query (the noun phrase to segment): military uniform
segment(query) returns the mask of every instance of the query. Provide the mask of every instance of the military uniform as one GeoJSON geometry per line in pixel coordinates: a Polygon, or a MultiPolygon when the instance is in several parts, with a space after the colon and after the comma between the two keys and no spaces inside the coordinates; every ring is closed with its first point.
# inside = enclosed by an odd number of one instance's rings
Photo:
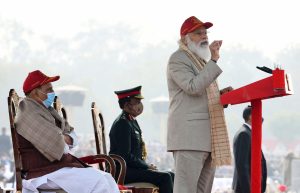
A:
{"type": "Polygon", "coordinates": [[[141,130],[136,120],[129,114],[123,111],[118,117],[113,124],[110,133],[110,153],[115,154],[122,156],[125,160],[128,168],[129,167],[144,169],[148,169],[148,165],[146,163],[142,158],[142,143],[143,143],[141,134],[142,134],[141,130]]]}
{"type": "MultiPolygon", "coordinates": [[[[127,165],[127,169],[125,179],[125,183],[142,182],[146,182],[151,183],[159,187],[161,193],[173,193],[173,188],[174,174],[171,172],[160,172],[155,170],[151,170],[149,166],[145,161],[143,147],[144,143],[142,137],[142,132],[135,118],[131,115],[123,110],[121,114],[117,118],[112,125],[111,130],[109,135],[110,139],[110,153],[119,155],[125,159],[127,165]]],[[[141,97],[140,92],[134,92],[137,90],[141,91],[139,86],[135,88],[123,91],[117,91],[116,93],[121,100],[124,98],[137,96],[141,97]],[[122,98],[119,97],[122,96],[122,98]]]]}

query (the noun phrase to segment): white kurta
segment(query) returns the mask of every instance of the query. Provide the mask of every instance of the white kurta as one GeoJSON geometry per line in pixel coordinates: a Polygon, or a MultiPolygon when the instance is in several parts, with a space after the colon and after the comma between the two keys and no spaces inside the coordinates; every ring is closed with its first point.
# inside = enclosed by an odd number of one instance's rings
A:
{"type": "Polygon", "coordinates": [[[23,186],[22,193],[34,193],[38,192],[37,188],[42,188],[46,189],[53,188],[60,188],[64,189],[67,193],[120,193],[117,185],[111,174],[102,171],[94,168],[71,168],[67,167],[45,175],[40,177],[22,181],[23,186]]]}

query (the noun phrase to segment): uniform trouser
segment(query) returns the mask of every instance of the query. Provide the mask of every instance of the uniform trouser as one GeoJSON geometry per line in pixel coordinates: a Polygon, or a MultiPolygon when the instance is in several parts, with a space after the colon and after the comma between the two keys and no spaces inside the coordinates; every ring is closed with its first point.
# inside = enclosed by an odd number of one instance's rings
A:
{"type": "Polygon", "coordinates": [[[174,177],[174,173],[172,172],[163,172],[151,170],[144,169],[128,168],[127,169],[125,180],[125,183],[142,182],[146,182],[151,183],[159,187],[159,192],[162,193],[173,193],[173,187],[174,177]]]}
{"type": "Polygon", "coordinates": [[[211,153],[202,151],[174,151],[173,153],[175,161],[175,172],[174,193],[211,193],[212,186],[215,172],[215,167],[211,167],[211,153]]]}

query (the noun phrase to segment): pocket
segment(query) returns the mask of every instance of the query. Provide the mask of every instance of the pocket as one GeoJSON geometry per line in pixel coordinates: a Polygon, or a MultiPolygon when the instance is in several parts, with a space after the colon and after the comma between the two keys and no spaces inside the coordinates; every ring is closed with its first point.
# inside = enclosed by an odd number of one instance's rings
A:
{"type": "Polygon", "coordinates": [[[198,120],[205,120],[209,119],[209,113],[190,113],[186,115],[186,119],[187,121],[198,120]]]}

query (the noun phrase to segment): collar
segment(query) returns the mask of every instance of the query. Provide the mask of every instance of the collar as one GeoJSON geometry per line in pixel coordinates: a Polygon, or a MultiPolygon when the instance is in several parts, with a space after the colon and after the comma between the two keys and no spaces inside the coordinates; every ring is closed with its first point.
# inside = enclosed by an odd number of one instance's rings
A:
{"type": "Polygon", "coordinates": [[[251,125],[248,124],[248,123],[243,123],[250,128],[251,131],[252,129],[251,125]]]}
{"type": "Polygon", "coordinates": [[[129,119],[132,120],[136,120],[135,117],[130,114],[128,114],[129,119]]]}
{"type": "Polygon", "coordinates": [[[131,120],[136,120],[134,116],[133,116],[127,112],[123,110],[123,112],[128,120],[133,121],[131,120]]]}

